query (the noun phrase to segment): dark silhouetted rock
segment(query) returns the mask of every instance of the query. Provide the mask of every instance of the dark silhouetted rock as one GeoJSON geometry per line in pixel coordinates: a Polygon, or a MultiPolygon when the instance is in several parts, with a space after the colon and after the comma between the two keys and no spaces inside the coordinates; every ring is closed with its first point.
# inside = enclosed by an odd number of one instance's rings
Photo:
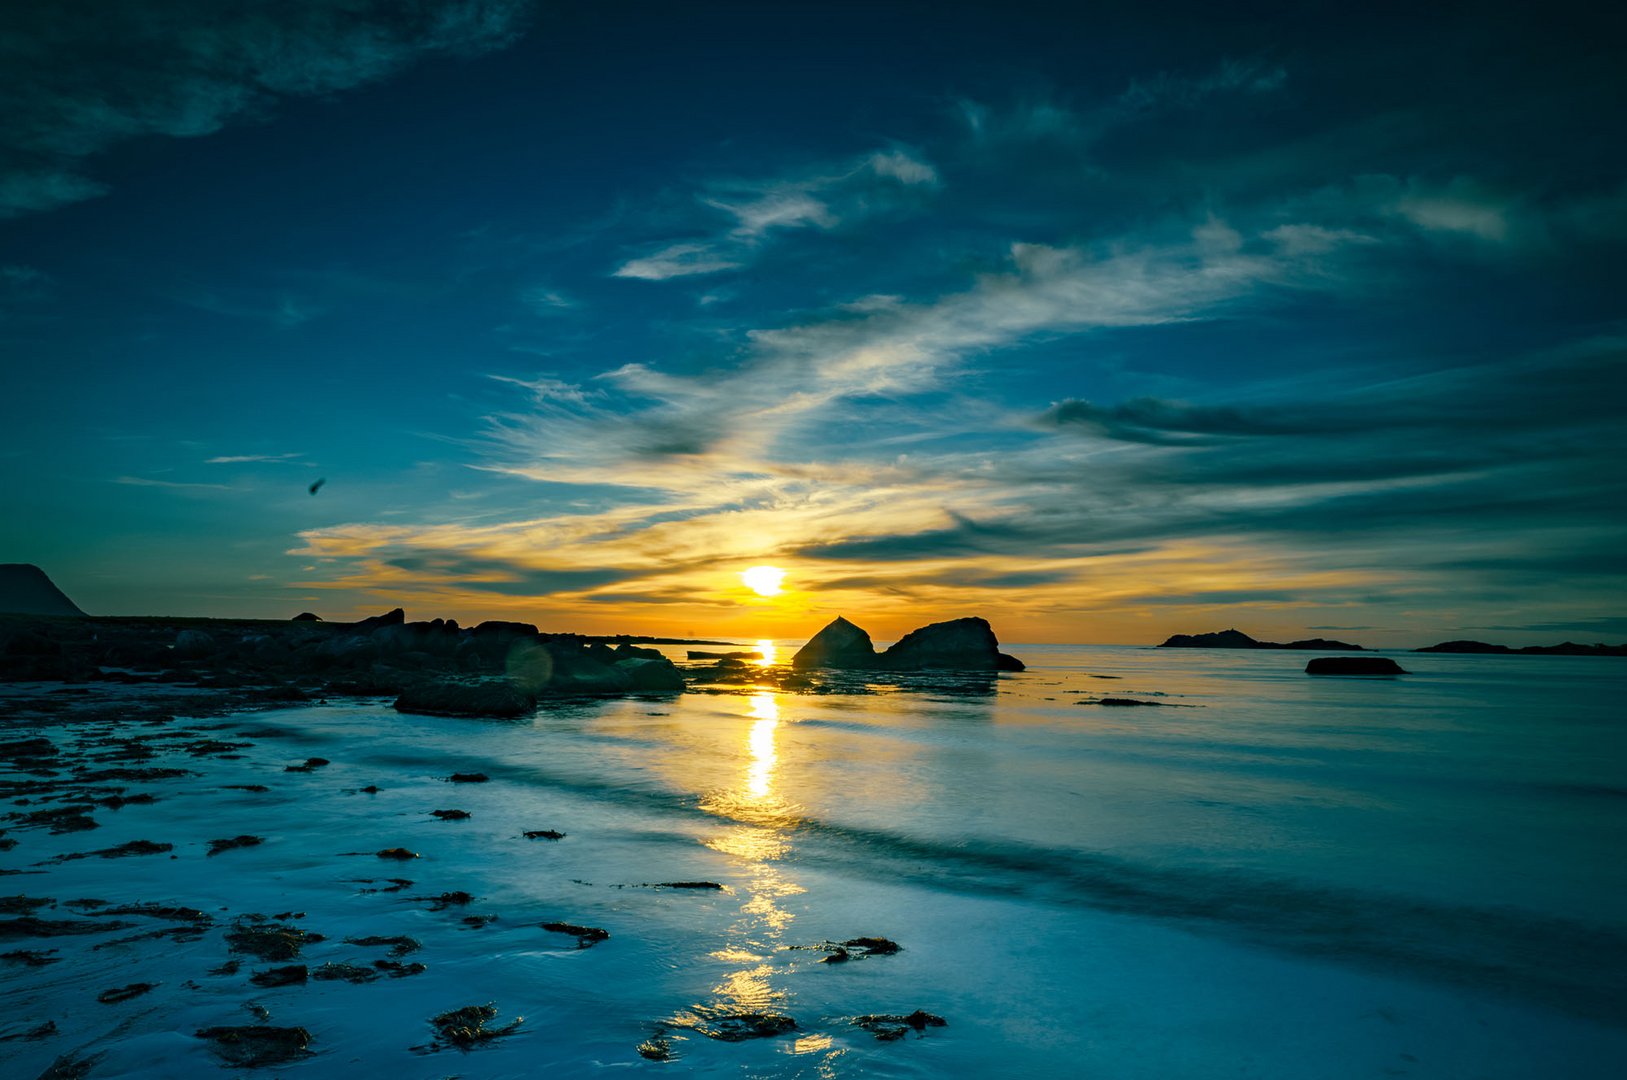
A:
{"type": "Polygon", "coordinates": [[[1317,675],[1385,675],[1408,674],[1395,661],[1386,657],[1326,657],[1310,660],[1305,669],[1306,673],[1317,675]]]}
{"type": "Polygon", "coordinates": [[[842,617],[838,617],[822,629],[792,657],[792,667],[798,669],[826,667],[835,668],[872,668],[876,662],[876,655],[872,641],[868,633],[842,617]]]}
{"type": "Polygon", "coordinates": [[[538,636],[538,628],[533,624],[519,622],[496,620],[489,620],[477,624],[471,631],[476,638],[493,638],[510,639],[519,637],[530,638],[538,636]]]}
{"type": "Polygon", "coordinates": [[[623,659],[635,659],[666,660],[665,655],[657,649],[636,646],[629,643],[621,643],[613,649],[619,663],[623,659]]]}
{"type": "Polygon", "coordinates": [[[1418,652],[1462,653],[1473,654],[1512,653],[1513,649],[1504,645],[1497,645],[1471,640],[1453,640],[1414,650],[1418,652]]]}
{"type": "Polygon", "coordinates": [[[0,564],[0,612],[15,614],[82,617],[86,614],[74,604],[51,580],[40,567],[32,564],[0,564]]]}
{"type": "Polygon", "coordinates": [[[318,622],[322,621],[321,617],[311,612],[303,612],[293,617],[291,621],[302,622],[318,622]]]}
{"type": "Polygon", "coordinates": [[[207,633],[199,630],[188,629],[182,631],[177,635],[174,646],[175,655],[185,658],[196,658],[205,656],[215,651],[215,639],[207,633]]]}
{"type": "Polygon", "coordinates": [[[1224,631],[1192,635],[1182,634],[1172,635],[1158,647],[1175,648],[1218,648],[1251,649],[1261,647],[1261,643],[1244,633],[1235,629],[1229,629],[1224,631]]]}
{"type": "Polygon", "coordinates": [[[996,658],[996,670],[1018,672],[1026,670],[1026,666],[1020,659],[1000,651],[996,658]]]}
{"type": "Polygon", "coordinates": [[[607,940],[610,935],[605,929],[555,921],[540,924],[541,928],[547,931],[577,938],[577,947],[581,949],[589,948],[594,944],[607,940]]]}
{"type": "Polygon", "coordinates": [[[1164,641],[1159,647],[1180,648],[1269,649],[1327,651],[1363,651],[1363,646],[1328,639],[1316,638],[1284,643],[1257,640],[1236,629],[1229,629],[1224,631],[1194,635],[1176,634],[1164,641]]]}
{"type": "Polygon", "coordinates": [[[393,705],[398,712],[459,717],[514,717],[529,714],[538,704],[534,695],[523,691],[506,681],[456,682],[419,683],[404,689],[393,705]]]}
{"type": "Polygon", "coordinates": [[[633,658],[617,661],[615,668],[626,673],[630,679],[630,688],[636,691],[668,691],[683,690],[687,684],[683,675],[672,662],[663,657],[653,658],[633,658]]]}
{"type": "Polygon", "coordinates": [[[352,631],[367,633],[386,626],[405,624],[405,611],[399,607],[386,613],[361,620],[352,625],[352,631]]]}
{"type": "Polygon", "coordinates": [[[997,640],[988,622],[979,617],[969,617],[929,625],[912,631],[886,650],[875,665],[888,670],[912,671],[927,670],[964,670],[991,671],[1000,669],[1000,655],[997,640]]]}
{"type": "Polygon", "coordinates": [[[1527,646],[1517,650],[1520,654],[1531,655],[1600,656],[1627,656],[1627,644],[1617,645],[1600,644],[1586,645],[1568,641],[1554,646],[1527,646]]]}
{"type": "Polygon", "coordinates": [[[786,1034],[797,1029],[797,1023],[793,1018],[781,1014],[767,1013],[738,1013],[712,1016],[697,1026],[697,1030],[711,1039],[729,1042],[739,1042],[756,1038],[770,1038],[786,1034]]]}

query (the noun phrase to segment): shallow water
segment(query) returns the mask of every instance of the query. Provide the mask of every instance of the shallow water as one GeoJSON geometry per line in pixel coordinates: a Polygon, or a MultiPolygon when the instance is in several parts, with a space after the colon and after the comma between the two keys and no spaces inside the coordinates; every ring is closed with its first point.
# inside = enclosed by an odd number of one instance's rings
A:
{"type": "Polygon", "coordinates": [[[374,702],[240,716],[228,730],[261,732],[239,761],[177,761],[204,774],[143,784],[160,802],[95,813],[102,829],[60,836],[18,831],[0,866],[48,872],[5,879],[0,892],[192,904],[221,920],[197,942],[93,947],[106,936],[5,944],[59,950],[60,964],[0,970],[4,1033],[54,1019],[58,1037],[0,1043],[6,1075],[32,1076],[66,1051],[102,1052],[92,1076],[181,1076],[214,1070],[216,1060],[190,1033],[204,1025],[253,1023],[246,1002],[314,1033],[313,1058],[268,1072],[316,1077],[365,1071],[417,1076],[585,1075],[625,1068],[756,1076],[1613,1077],[1627,1060],[1627,732],[1622,719],[1627,663],[1597,658],[1406,655],[1404,679],[1308,678],[1299,653],[1011,645],[1031,669],[980,686],[949,679],[902,692],[879,679],[867,693],[800,695],[753,689],[561,706],[516,724],[401,716],[374,702]],[[366,962],[382,954],[343,943],[348,935],[412,934],[428,970],[411,978],[257,989],[247,975],[214,976],[229,918],[248,912],[306,912],[299,925],[327,936],[300,960],[366,962]],[[427,1050],[431,1014],[484,1001],[526,1021],[516,1034],[470,1052],[427,1050]],[[792,1035],[727,1044],[690,1029],[728,1011],[782,1012],[798,1022],[792,1035]],[[175,843],[174,855],[32,866],[55,852],[97,849],[138,837],[175,843]],[[855,1015],[938,1013],[949,1025],[885,1043],[850,1023],[855,1015]],[[825,965],[808,945],[863,936],[894,938],[903,952],[825,965]],[[550,919],[607,928],[611,939],[586,949],[537,927],[550,919]],[[132,1002],[101,1006],[96,993],[140,979],[162,985],[132,1002]],[[436,913],[408,898],[460,888],[473,904],[436,913]],[[207,839],[262,834],[265,844],[204,858],[207,839]],[[678,1060],[646,1063],[634,1048],[664,1031],[678,1060]],[[400,893],[367,893],[357,879],[401,876],[416,883],[400,893]],[[1078,702],[1105,695],[1161,702],[1163,707],[1112,708],[1078,702]],[[400,844],[423,856],[399,867],[372,854],[400,844]],[[333,763],[307,775],[281,769],[312,754],[333,763]],[[722,883],[718,891],[643,887],[693,879],[722,883]],[[488,773],[485,785],[446,784],[452,771],[488,773]],[[265,794],[220,790],[227,783],[266,783],[265,794]],[[566,832],[561,841],[523,839],[536,828],[566,832]],[[436,821],[444,807],[470,811],[467,821],[436,821]],[[498,916],[482,929],[463,925],[469,914],[498,916]]]}

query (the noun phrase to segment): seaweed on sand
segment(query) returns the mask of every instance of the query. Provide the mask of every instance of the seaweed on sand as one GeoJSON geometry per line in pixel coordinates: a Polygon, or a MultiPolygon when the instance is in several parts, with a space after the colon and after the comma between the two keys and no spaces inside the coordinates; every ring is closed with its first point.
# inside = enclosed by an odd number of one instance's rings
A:
{"type": "Polygon", "coordinates": [[[309,1055],[310,1033],[302,1027],[277,1027],[263,1025],[218,1026],[197,1030],[195,1037],[211,1042],[216,1053],[232,1066],[257,1067],[287,1063],[309,1055]]]}
{"type": "Polygon", "coordinates": [[[498,1011],[491,1002],[484,1005],[464,1006],[433,1017],[429,1022],[436,1032],[435,1049],[452,1046],[467,1050],[513,1033],[524,1021],[519,1016],[508,1024],[498,1027],[487,1027],[488,1023],[496,1018],[498,1011]]]}

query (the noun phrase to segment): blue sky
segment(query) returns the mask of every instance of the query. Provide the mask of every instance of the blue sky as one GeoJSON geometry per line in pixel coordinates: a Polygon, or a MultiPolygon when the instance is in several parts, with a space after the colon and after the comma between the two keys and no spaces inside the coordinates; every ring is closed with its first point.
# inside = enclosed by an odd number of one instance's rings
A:
{"type": "Polygon", "coordinates": [[[0,525],[0,561],[36,561],[90,612],[344,617],[402,603],[412,616],[523,617],[555,629],[798,636],[843,613],[887,638],[931,618],[983,613],[1008,640],[1142,641],[1235,625],[1263,637],[1323,635],[1393,645],[1469,636],[1508,642],[1624,639],[1622,250],[1627,244],[1627,175],[1612,120],[1627,104],[1607,18],[1523,6],[1421,16],[1336,6],[1119,5],[1067,15],[1019,4],[711,5],[296,2],[235,7],[156,2],[66,3],[9,15],[0,42],[0,477],[11,511],[0,525]],[[737,575],[756,563],[787,570],[785,596],[756,598],[737,575]]]}

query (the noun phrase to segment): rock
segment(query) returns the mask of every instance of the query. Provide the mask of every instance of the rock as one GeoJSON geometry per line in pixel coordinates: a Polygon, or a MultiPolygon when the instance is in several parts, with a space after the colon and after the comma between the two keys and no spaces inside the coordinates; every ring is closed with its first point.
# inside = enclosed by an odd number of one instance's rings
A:
{"type": "Polygon", "coordinates": [[[422,947],[419,940],[403,935],[381,936],[348,937],[344,940],[350,944],[366,947],[375,947],[390,946],[390,957],[400,958],[418,950],[422,947]]]}
{"type": "Polygon", "coordinates": [[[889,648],[880,656],[877,666],[888,670],[911,671],[940,669],[990,671],[1000,668],[998,642],[988,622],[979,617],[969,617],[929,625],[912,631],[889,648]]]}
{"type": "Polygon", "coordinates": [[[1362,651],[1362,646],[1328,639],[1314,638],[1285,643],[1259,641],[1236,629],[1229,629],[1224,631],[1194,635],[1176,634],[1164,641],[1159,647],[1184,648],[1273,649],[1328,651],[1336,650],[1362,651]]]}
{"type": "Polygon", "coordinates": [[[515,717],[529,714],[536,708],[537,700],[534,694],[525,692],[506,680],[487,680],[479,682],[458,682],[448,681],[421,683],[404,689],[393,705],[398,712],[459,717],[515,717]]]}
{"type": "Polygon", "coordinates": [[[586,949],[609,938],[609,932],[601,928],[590,927],[562,922],[547,922],[539,925],[547,931],[577,938],[577,948],[586,949]]]}
{"type": "Polygon", "coordinates": [[[85,613],[74,604],[51,580],[40,567],[32,564],[0,564],[0,612],[31,615],[84,617],[85,613]]]}
{"type": "Polygon", "coordinates": [[[665,660],[666,656],[657,649],[640,647],[627,643],[622,643],[613,650],[618,659],[638,659],[665,660]]]}
{"type": "Polygon", "coordinates": [[[996,670],[1018,672],[1026,670],[1026,666],[1020,659],[1000,651],[996,657],[996,670]]]}
{"type": "Polygon", "coordinates": [[[364,619],[352,624],[352,631],[359,633],[369,633],[381,627],[404,624],[405,620],[404,610],[398,607],[386,613],[364,619]]]}
{"type": "Polygon", "coordinates": [[[496,639],[533,638],[537,636],[539,630],[534,624],[496,620],[489,620],[477,624],[471,632],[475,639],[496,639]]]}
{"type": "Polygon", "coordinates": [[[618,661],[614,667],[630,675],[630,688],[636,691],[681,691],[686,687],[686,681],[683,675],[672,662],[664,657],[652,658],[631,658],[618,661]]]}
{"type": "Polygon", "coordinates": [[[528,839],[545,839],[555,841],[565,838],[567,834],[551,829],[546,829],[542,830],[533,830],[524,832],[524,837],[528,839]]]}
{"type": "Polygon", "coordinates": [[[1327,657],[1310,660],[1305,669],[1306,674],[1321,675],[1386,675],[1409,674],[1393,660],[1385,657],[1327,657]]]}
{"type": "Polygon", "coordinates": [[[749,660],[761,658],[761,654],[756,651],[744,651],[714,652],[694,650],[688,650],[685,657],[690,660],[749,660]]]}
{"type": "Polygon", "coordinates": [[[490,779],[488,775],[480,772],[472,773],[453,773],[448,778],[448,782],[455,783],[486,783],[490,779]]]}
{"type": "Polygon", "coordinates": [[[378,858],[405,861],[416,859],[420,857],[417,853],[403,847],[397,847],[380,850],[376,853],[378,858]]]}
{"type": "Polygon", "coordinates": [[[303,612],[293,617],[291,621],[302,622],[318,622],[323,621],[320,616],[310,612],[303,612]]]}
{"type": "Polygon", "coordinates": [[[874,646],[868,633],[842,617],[838,617],[822,629],[792,657],[792,667],[802,669],[823,667],[864,669],[874,667],[876,660],[874,646]]]}
{"type": "Polygon", "coordinates": [[[175,655],[185,658],[198,658],[212,653],[216,648],[214,638],[206,632],[188,629],[182,631],[177,635],[174,646],[175,655]]]}
{"type": "Polygon", "coordinates": [[[893,1041],[903,1038],[911,1029],[922,1034],[927,1027],[947,1027],[947,1022],[941,1017],[918,1009],[908,1015],[874,1014],[855,1017],[852,1022],[870,1032],[880,1041],[893,1041]]]}
{"type": "Polygon", "coordinates": [[[1260,647],[1260,643],[1248,635],[1233,628],[1224,631],[1192,635],[1178,634],[1171,636],[1157,647],[1174,648],[1230,648],[1251,649],[1260,647]]]}
{"type": "Polygon", "coordinates": [[[1470,640],[1453,640],[1414,650],[1418,652],[1467,653],[1473,654],[1486,653],[1509,653],[1514,651],[1509,646],[1491,644],[1483,642],[1470,640]]]}
{"type": "Polygon", "coordinates": [[[459,809],[439,809],[431,812],[434,817],[443,821],[462,820],[470,819],[471,815],[470,812],[459,809]]]}

